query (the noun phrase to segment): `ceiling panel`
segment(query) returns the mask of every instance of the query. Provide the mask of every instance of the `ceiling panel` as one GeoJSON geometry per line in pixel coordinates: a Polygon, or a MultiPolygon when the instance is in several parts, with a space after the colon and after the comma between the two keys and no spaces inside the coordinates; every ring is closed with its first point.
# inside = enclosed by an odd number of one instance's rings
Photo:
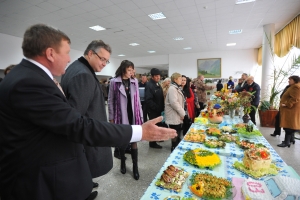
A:
{"type": "Polygon", "coordinates": [[[92,39],[102,39],[113,46],[112,57],[117,57],[117,53],[122,53],[130,57],[160,55],[174,53],[184,53],[213,50],[224,50],[250,48],[258,48],[261,44],[264,24],[275,23],[276,32],[279,30],[300,13],[300,5],[299,0],[257,0],[251,3],[236,5],[234,0],[50,0],[0,0],[0,33],[21,37],[27,27],[35,23],[44,23],[59,28],[68,34],[72,40],[72,48],[83,51],[92,39]],[[151,20],[147,15],[157,12],[163,12],[167,18],[160,20],[151,20]],[[108,29],[104,31],[97,32],[87,28],[94,25],[100,25],[108,29]],[[243,33],[238,35],[229,35],[228,31],[233,29],[243,29],[243,33]],[[236,42],[237,46],[230,48],[224,46],[229,42],[236,42]],[[132,41],[141,44],[136,49],[129,45],[132,41]],[[184,37],[184,41],[174,41],[173,37],[184,37]],[[192,46],[192,51],[184,51],[182,47],[192,46]],[[156,50],[156,54],[149,54],[146,50],[156,50]]]}

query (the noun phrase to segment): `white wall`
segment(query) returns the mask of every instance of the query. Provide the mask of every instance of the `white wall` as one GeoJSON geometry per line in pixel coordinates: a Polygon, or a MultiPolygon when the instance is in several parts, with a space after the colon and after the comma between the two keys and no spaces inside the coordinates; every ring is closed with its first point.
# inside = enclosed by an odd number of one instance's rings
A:
{"type": "Polygon", "coordinates": [[[253,75],[255,71],[257,64],[257,49],[249,49],[245,50],[223,51],[200,52],[198,53],[184,54],[169,54],[169,75],[175,72],[178,72],[192,78],[197,78],[197,59],[214,58],[221,58],[221,66],[222,68],[221,73],[222,78],[229,78],[229,76],[233,76],[235,78],[240,78],[242,73],[247,73],[253,75]]]}
{"type": "MultiPolygon", "coordinates": [[[[137,73],[144,73],[150,71],[137,67],[150,66],[156,67],[160,65],[169,65],[169,75],[175,72],[181,73],[189,77],[194,78],[197,76],[197,59],[206,58],[221,58],[222,72],[222,78],[227,78],[232,75],[235,78],[239,78],[243,72],[250,73],[251,75],[255,75],[255,81],[260,83],[261,77],[261,67],[257,66],[257,49],[249,49],[245,50],[221,51],[202,52],[187,54],[175,54],[154,56],[125,58],[131,61],[135,64],[137,73]]],[[[22,44],[22,38],[20,38],[0,33],[0,63],[1,61],[0,69],[5,69],[8,65],[19,63],[23,57],[21,46],[22,44]]],[[[96,73],[97,75],[106,76],[114,76],[116,70],[119,66],[120,62],[124,59],[110,58],[111,63],[104,68],[101,72],[96,73]]],[[[77,50],[71,49],[70,55],[71,59],[71,63],[83,55],[83,52],[77,50]]]]}
{"type": "MultiPolygon", "coordinates": [[[[23,57],[24,58],[21,46],[22,46],[22,41],[23,39],[18,37],[12,36],[5,34],[0,33],[0,69],[4,69],[11,64],[19,64],[23,57]]],[[[120,59],[115,59],[114,58],[110,59],[111,63],[105,67],[102,71],[102,72],[97,73],[97,75],[112,76],[114,76],[115,72],[118,67],[120,63],[120,59]]],[[[83,55],[83,52],[77,50],[71,49],[70,53],[71,63],[83,55]]],[[[0,77],[4,77],[3,73],[1,70],[0,77]]],[[[60,80],[59,77],[58,80],[60,80]]]]}

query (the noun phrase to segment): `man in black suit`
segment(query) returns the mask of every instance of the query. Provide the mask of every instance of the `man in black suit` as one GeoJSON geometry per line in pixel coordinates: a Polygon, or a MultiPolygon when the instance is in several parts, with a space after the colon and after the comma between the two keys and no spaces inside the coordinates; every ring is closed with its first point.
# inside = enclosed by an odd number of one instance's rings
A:
{"type": "Polygon", "coordinates": [[[247,84],[243,87],[245,91],[251,92],[253,93],[252,102],[251,100],[251,105],[255,107],[255,108],[256,109],[252,108],[250,113],[249,114],[251,118],[251,120],[255,125],[256,123],[255,116],[257,108],[259,104],[260,100],[260,90],[261,90],[259,85],[258,84],[254,82],[254,78],[253,76],[249,76],[246,80],[246,82],[247,84]]]}
{"type": "Polygon", "coordinates": [[[84,116],[70,105],[62,92],[53,81],[53,75],[59,76],[65,73],[65,67],[70,61],[70,40],[67,35],[60,31],[42,24],[30,26],[25,32],[22,47],[25,58],[12,70],[0,84],[0,122],[1,126],[0,141],[0,194],[1,200],[35,199],[48,200],[52,199],[61,200],[83,200],[89,196],[93,186],[91,174],[82,144],[89,146],[125,146],[130,142],[145,140],[151,141],[164,140],[175,137],[177,132],[155,126],[162,118],[157,118],[146,123],[141,126],[121,125],[111,124],[107,122],[95,120],[84,116]]]}
{"type": "MultiPolygon", "coordinates": [[[[62,77],[61,82],[63,90],[69,103],[81,113],[79,114],[101,121],[107,121],[106,111],[105,108],[104,89],[106,94],[106,87],[98,81],[95,72],[100,72],[109,62],[111,52],[111,48],[101,40],[93,40],[87,47],[83,56],[79,58],[75,61],[67,68],[66,72],[62,77]]],[[[85,152],[91,172],[92,177],[96,178],[109,172],[113,165],[112,155],[110,147],[92,147],[84,145],[85,152]]],[[[98,187],[98,183],[94,183],[94,187],[98,187]]],[[[98,194],[95,190],[94,193],[98,194]]]]}

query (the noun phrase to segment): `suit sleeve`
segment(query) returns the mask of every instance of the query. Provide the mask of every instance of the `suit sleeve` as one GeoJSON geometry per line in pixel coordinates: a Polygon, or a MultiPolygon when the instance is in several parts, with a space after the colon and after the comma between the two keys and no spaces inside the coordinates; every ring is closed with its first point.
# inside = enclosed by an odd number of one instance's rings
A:
{"type": "Polygon", "coordinates": [[[63,95],[52,81],[45,81],[45,79],[31,79],[27,78],[16,84],[9,96],[13,110],[23,121],[34,124],[34,130],[30,131],[39,134],[55,134],[64,136],[71,141],[90,146],[123,146],[129,143],[132,136],[132,127],[129,125],[117,125],[102,121],[98,121],[81,115],[75,108],[72,108],[63,95]]]}

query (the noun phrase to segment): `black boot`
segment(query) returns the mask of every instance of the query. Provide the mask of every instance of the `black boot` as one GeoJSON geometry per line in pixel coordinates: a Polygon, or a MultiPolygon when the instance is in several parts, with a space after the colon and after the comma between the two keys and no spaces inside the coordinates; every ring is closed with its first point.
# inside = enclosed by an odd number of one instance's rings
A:
{"type": "MultiPolygon", "coordinates": [[[[178,143],[178,141],[174,141],[176,142],[172,141],[171,152],[173,152],[173,150],[177,147],[178,143]]],[[[177,139],[176,138],[176,140],[177,140],[177,139]]]]}
{"type": "Polygon", "coordinates": [[[125,149],[119,148],[121,160],[121,166],[120,170],[122,174],[125,174],[126,172],[126,166],[125,159],[126,161],[125,154],[125,149]]]}
{"type": "Polygon", "coordinates": [[[295,144],[295,132],[292,132],[291,136],[290,143],[295,144]]]}
{"type": "Polygon", "coordinates": [[[137,165],[138,161],[138,149],[131,149],[131,154],[133,165],[133,175],[135,180],[138,180],[139,178],[138,163],[137,165]]]}
{"type": "Polygon", "coordinates": [[[279,147],[290,147],[291,134],[290,136],[290,134],[286,134],[285,136],[285,140],[280,144],[276,145],[279,147]]]}
{"type": "MultiPolygon", "coordinates": [[[[118,147],[115,147],[114,153],[114,157],[118,159],[121,159],[120,152],[118,147]]],[[[125,159],[126,161],[126,156],[125,159]]]]}

